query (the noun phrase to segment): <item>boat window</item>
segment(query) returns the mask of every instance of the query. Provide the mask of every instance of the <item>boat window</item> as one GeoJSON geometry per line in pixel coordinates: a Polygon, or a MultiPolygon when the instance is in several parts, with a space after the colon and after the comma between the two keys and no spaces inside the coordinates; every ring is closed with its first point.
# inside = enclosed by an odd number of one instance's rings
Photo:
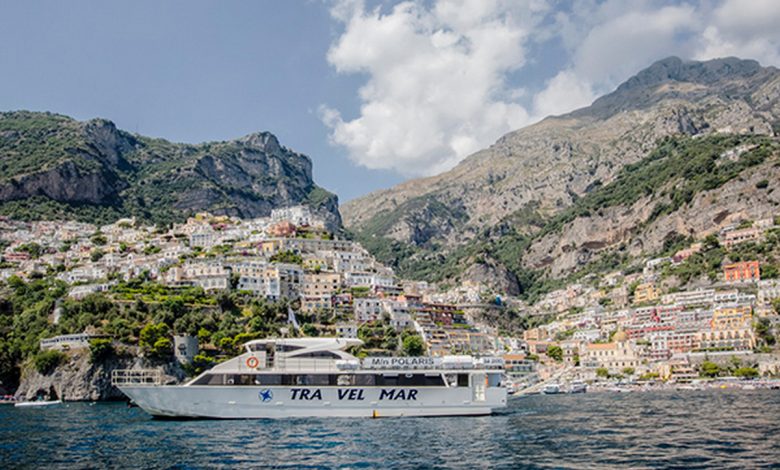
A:
{"type": "Polygon", "coordinates": [[[301,349],[303,349],[303,346],[291,345],[284,344],[280,344],[276,346],[276,351],[279,352],[289,352],[301,349]]]}
{"type": "Polygon", "coordinates": [[[278,374],[257,374],[253,376],[253,381],[255,385],[282,385],[282,376],[278,374]]]}
{"type": "Polygon", "coordinates": [[[469,374],[458,374],[458,386],[461,387],[468,387],[469,385],[469,374]]]}
{"type": "Polygon", "coordinates": [[[301,358],[315,358],[319,359],[323,358],[330,359],[342,359],[339,355],[329,351],[314,351],[316,352],[311,352],[299,355],[295,355],[292,357],[296,359],[301,358]]]}
{"type": "Polygon", "coordinates": [[[381,386],[405,386],[409,387],[432,386],[444,386],[444,382],[442,376],[439,374],[384,374],[376,376],[376,385],[381,386]]]}
{"type": "MultiPolygon", "coordinates": [[[[322,386],[331,385],[331,376],[326,374],[300,374],[296,375],[292,374],[282,375],[282,385],[302,386],[307,385],[322,386]]],[[[335,384],[336,379],[334,374],[333,377],[333,381],[335,384]]]]}
{"type": "Polygon", "coordinates": [[[376,380],[375,375],[371,374],[357,374],[354,376],[355,380],[354,385],[359,386],[372,386],[376,385],[376,380]]]}
{"type": "Polygon", "coordinates": [[[451,387],[456,387],[458,384],[458,374],[446,374],[445,377],[448,386],[451,387]]]}
{"type": "Polygon", "coordinates": [[[398,374],[377,374],[376,377],[376,386],[394,386],[398,385],[398,374]]]}

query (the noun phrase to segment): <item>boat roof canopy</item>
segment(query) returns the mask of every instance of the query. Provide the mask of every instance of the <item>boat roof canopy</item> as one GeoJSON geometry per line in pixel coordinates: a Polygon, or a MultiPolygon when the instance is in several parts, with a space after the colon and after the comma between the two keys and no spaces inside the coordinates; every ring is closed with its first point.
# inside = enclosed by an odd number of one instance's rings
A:
{"type": "Polygon", "coordinates": [[[243,345],[248,348],[267,345],[278,345],[297,346],[303,348],[310,348],[314,347],[331,350],[345,350],[350,347],[355,346],[360,346],[364,344],[362,340],[354,338],[349,338],[332,337],[328,338],[276,338],[252,340],[243,345]]]}

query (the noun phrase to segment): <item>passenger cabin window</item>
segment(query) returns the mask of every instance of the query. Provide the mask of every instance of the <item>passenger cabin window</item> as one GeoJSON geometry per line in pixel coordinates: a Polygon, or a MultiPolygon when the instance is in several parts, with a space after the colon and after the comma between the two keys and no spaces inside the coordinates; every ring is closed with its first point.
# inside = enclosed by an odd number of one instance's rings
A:
{"type": "Polygon", "coordinates": [[[295,355],[291,358],[298,359],[308,358],[321,359],[339,359],[342,357],[330,351],[318,351],[297,355],[295,355]]]}

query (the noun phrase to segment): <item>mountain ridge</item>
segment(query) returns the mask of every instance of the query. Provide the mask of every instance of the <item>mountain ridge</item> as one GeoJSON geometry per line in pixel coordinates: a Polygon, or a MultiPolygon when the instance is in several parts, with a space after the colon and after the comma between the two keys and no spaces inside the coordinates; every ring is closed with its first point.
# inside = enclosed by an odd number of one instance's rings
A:
{"type": "Polygon", "coordinates": [[[113,122],[100,118],[81,122],[59,114],[24,111],[0,112],[0,213],[26,218],[74,215],[76,219],[91,220],[97,217],[106,222],[119,217],[134,216],[153,222],[168,222],[182,219],[192,212],[203,211],[245,217],[267,216],[272,208],[301,204],[309,205],[325,219],[331,229],[341,228],[337,197],[316,185],[313,180],[311,159],[280,144],[277,138],[269,132],[256,132],[233,140],[195,144],[175,143],[163,139],[146,137],[117,129],[113,122]]]}
{"type": "MultiPolygon", "coordinates": [[[[485,231],[503,223],[514,214],[532,208],[536,218],[550,219],[597,187],[609,183],[624,166],[639,161],[655,149],[658,141],[669,136],[693,136],[713,134],[744,134],[773,136],[780,127],[780,71],[773,67],[762,67],[755,61],[730,58],[702,62],[688,61],[673,57],[658,61],[622,84],[614,91],[594,101],[592,105],[561,116],[553,116],[503,136],[489,147],[469,156],[451,170],[440,175],[411,181],[342,205],[345,223],[363,243],[375,252],[382,243],[392,243],[402,256],[382,260],[397,265],[448,256],[473,242],[485,231]],[[451,217],[434,207],[453,208],[459,217],[451,217]]],[[[532,233],[540,227],[522,222],[511,227],[519,233],[532,233]]]]}

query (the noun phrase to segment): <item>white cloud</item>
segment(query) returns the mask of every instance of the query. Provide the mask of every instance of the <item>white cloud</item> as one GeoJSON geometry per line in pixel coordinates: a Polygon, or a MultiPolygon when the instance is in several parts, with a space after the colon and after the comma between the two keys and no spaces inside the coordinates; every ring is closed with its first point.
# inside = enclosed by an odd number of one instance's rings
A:
{"type": "Polygon", "coordinates": [[[330,13],[345,28],[328,50],[328,61],[339,73],[363,73],[368,79],[358,92],[362,103],[356,118],[343,117],[339,111],[323,105],[319,111],[323,122],[329,127],[331,142],[346,149],[353,161],[368,168],[389,169],[411,176],[428,175],[449,169],[470,154],[493,143],[500,136],[550,114],[561,114],[586,105],[651,63],[674,54],[687,58],[707,59],[732,55],[757,59],[765,65],[780,65],[780,0],[692,0],[685,2],[658,0],[579,0],[563,10],[559,2],[496,0],[456,0],[406,1],[388,9],[367,9],[361,0],[342,0],[334,4],[330,13]],[[529,88],[521,81],[528,64],[537,61],[528,51],[546,51],[544,44],[557,43],[557,69],[529,88]]]}
{"type": "Polygon", "coordinates": [[[546,88],[537,94],[534,98],[534,107],[535,115],[540,117],[563,114],[572,110],[589,105],[596,97],[589,82],[580,77],[572,70],[566,70],[560,72],[553,78],[547,82],[546,88]]]}
{"type": "Polygon", "coordinates": [[[700,46],[694,57],[700,59],[706,59],[729,56],[757,59],[764,64],[780,64],[780,8],[780,3],[776,0],[726,0],[710,14],[711,23],[702,30],[700,46]]]}
{"type": "Polygon", "coordinates": [[[340,72],[362,72],[368,74],[368,81],[359,91],[362,102],[359,116],[352,120],[343,118],[338,111],[325,107],[321,109],[322,120],[331,130],[331,141],[347,148],[353,161],[370,168],[392,169],[407,175],[432,174],[451,167],[467,155],[490,144],[503,134],[529,123],[528,111],[510,98],[523,92],[506,86],[506,74],[525,64],[525,45],[541,8],[535,1],[526,3],[479,0],[439,0],[430,8],[411,2],[400,3],[385,14],[378,9],[366,11],[362,4],[352,2],[350,15],[345,15],[345,3],[336,4],[337,19],[344,23],[345,31],[332,46],[327,59],[340,72]]]}

